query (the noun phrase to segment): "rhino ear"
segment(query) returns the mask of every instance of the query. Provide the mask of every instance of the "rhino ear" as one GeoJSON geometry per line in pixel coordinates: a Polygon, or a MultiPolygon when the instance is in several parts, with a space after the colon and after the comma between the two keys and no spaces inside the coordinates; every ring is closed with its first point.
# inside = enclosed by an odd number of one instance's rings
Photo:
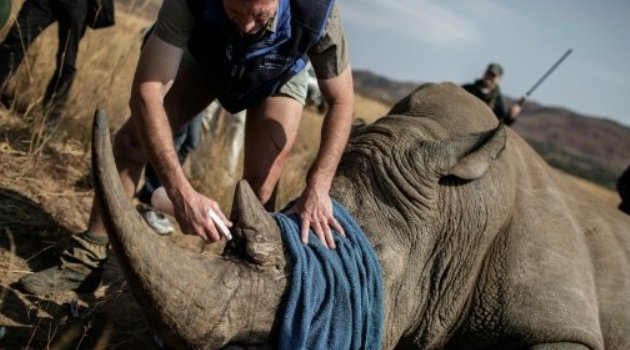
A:
{"type": "Polygon", "coordinates": [[[231,220],[234,224],[234,242],[232,244],[238,245],[237,249],[249,259],[255,263],[264,267],[272,266],[281,267],[285,265],[285,260],[281,236],[278,226],[275,221],[271,216],[264,208],[254,193],[247,181],[241,180],[237,185],[231,215],[231,220]]]}
{"type": "Polygon", "coordinates": [[[498,158],[505,148],[506,142],[506,127],[502,124],[496,128],[485,132],[471,134],[466,136],[454,139],[437,142],[435,154],[442,158],[438,166],[438,172],[443,176],[453,176],[465,180],[472,180],[481,178],[488,170],[492,161],[498,158]]]}

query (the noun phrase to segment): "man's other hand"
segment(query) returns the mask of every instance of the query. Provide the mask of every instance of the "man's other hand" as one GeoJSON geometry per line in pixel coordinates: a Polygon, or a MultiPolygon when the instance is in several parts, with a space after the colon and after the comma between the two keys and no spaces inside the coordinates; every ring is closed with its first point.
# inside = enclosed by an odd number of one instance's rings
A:
{"type": "Polygon", "coordinates": [[[295,204],[287,213],[297,213],[300,217],[301,227],[300,231],[301,239],[304,244],[308,244],[309,229],[313,230],[324,246],[330,249],[335,249],[336,247],[332,233],[331,228],[337,231],[345,237],[345,232],[333,215],[332,202],[328,191],[324,190],[307,187],[295,204]]]}

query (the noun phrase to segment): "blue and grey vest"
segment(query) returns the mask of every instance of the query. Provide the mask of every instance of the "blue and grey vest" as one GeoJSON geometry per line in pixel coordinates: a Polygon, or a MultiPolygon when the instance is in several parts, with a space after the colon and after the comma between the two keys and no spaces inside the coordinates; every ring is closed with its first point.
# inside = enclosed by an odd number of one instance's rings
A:
{"type": "Polygon", "coordinates": [[[246,43],[235,24],[229,21],[224,9],[222,0],[188,0],[189,6],[196,20],[194,31],[188,43],[188,50],[205,71],[211,75],[211,83],[219,100],[225,109],[233,113],[255,105],[277,92],[283,84],[303,69],[308,61],[307,52],[323,35],[327,21],[335,0],[279,0],[277,15],[277,26],[275,32],[268,31],[254,43],[246,43]]]}

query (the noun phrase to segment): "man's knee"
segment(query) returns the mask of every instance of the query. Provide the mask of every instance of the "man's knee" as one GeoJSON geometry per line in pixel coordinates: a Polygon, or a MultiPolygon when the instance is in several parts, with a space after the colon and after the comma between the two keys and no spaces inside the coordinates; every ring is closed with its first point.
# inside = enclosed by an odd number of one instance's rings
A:
{"type": "Polygon", "coordinates": [[[272,196],[284,166],[288,158],[289,150],[281,150],[275,157],[272,163],[264,166],[265,170],[264,172],[258,171],[252,171],[249,169],[245,169],[245,178],[250,184],[255,193],[262,203],[266,203],[272,196]]]}

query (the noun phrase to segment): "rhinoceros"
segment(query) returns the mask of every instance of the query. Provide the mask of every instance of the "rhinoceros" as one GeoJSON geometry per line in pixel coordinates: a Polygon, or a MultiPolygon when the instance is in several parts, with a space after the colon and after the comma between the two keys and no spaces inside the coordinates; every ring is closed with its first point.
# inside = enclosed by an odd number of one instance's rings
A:
{"type": "MultiPolygon", "coordinates": [[[[425,84],[394,106],[388,115],[356,132],[348,144],[334,180],[332,194],[354,216],[373,245],[381,266],[384,289],[383,349],[630,349],[630,218],[606,206],[547,165],[515,132],[499,123],[488,108],[455,84],[425,84]]],[[[279,229],[271,215],[264,210],[247,184],[238,183],[232,210],[235,240],[231,255],[210,258],[181,248],[152,234],[121,189],[111,152],[105,117],[96,117],[93,147],[97,196],[104,209],[109,235],[131,289],[156,332],[171,346],[211,349],[226,347],[273,347],[291,268],[285,254],[279,229]]]]}

